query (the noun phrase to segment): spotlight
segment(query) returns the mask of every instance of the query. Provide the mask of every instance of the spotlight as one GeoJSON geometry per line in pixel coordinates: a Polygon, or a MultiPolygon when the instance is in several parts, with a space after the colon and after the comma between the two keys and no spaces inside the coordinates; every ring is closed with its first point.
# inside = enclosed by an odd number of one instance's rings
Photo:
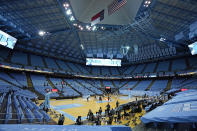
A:
{"type": "Polygon", "coordinates": [[[88,25],[86,25],[86,29],[90,28],[90,26],[88,25]]]}
{"type": "Polygon", "coordinates": [[[43,36],[47,33],[43,31],[39,31],[39,35],[42,36],[43,36]]]}
{"type": "Polygon", "coordinates": [[[83,30],[83,27],[81,27],[80,30],[83,30]]]}
{"type": "Polygon", "coordinates": [[[144,5],[144,7],[148,7],[150,5],[144,5]]]}
{"type": "Polygon", "coordinates": [[[89,32],[91,29],[92,28],[88,25],[86,25],[86,28],[89,32]]]}
{"type": "Polygon", "coordinates": [[[64,3],[63,5],[66,9],[67,7],[68,9],[69,5],[68,3],[64,3]]]}
{"type": "Polygon", "coordinates": [[[160,41],[164,42],[164,41],[167,39],[162,37],[161,36],[160,41]]]}
{"type": "Polygon", "coordinates": [[[105,29],[102,25],[101,29],[104,30],[105,29]]]}
{"type": "Polygon", "coordinates": [[[92,31],[95,31],[96,30],[96,26],[93,26],[92,29],[92,31]]]}
{"type": "Polygon", "coordinates": [[[70,21],[74,21],[75,19],[72,15],[70,18],[70,21]]]}
{"type": "Polygon", "coordinates": [[[76,22],[75,24],[74,22],[73,26],[77,26],[76,22]]]}
{"type": "Polygon", "coordinates": [[[70,9],[69,8],[66,12],[67,15],[71,15],[72,13],[70,9]]]}
{"type": "Polygon", "coordinates": [[[83,44],[79,45],[81,46],[82,50],[84,50],[84,48],[83,44]]]}

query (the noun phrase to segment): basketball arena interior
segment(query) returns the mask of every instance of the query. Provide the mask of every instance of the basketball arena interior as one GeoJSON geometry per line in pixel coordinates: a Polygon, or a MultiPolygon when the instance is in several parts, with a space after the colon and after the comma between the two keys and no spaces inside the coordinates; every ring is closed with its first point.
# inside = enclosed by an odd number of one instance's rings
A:
{"type": "Polygon", "coordinates": [[[197,0],[0,0],[0,131],[24,131],[28,130],[47,131],[140,131],[197,131],[197,125],[197,9],[197,0]]]}

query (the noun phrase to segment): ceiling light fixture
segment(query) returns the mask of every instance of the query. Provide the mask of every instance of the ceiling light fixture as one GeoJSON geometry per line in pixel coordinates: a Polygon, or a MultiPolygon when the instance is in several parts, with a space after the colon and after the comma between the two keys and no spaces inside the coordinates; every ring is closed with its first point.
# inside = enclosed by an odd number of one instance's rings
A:
{"type": "Polygon", "coordinates": [[[95,31],[96,30],[96,26],[93,26],[92,29],[92,31],[95,31]]]}
{"type": "Polygon", "coordinates": [[[101,29],[104,30],[105,29],[102,25],[101,29]]]}
{"type": "Polygon", "coordinates": [[[45,32],[41,30],[41,32],[40,30],[38,34],[41,36],[43,36],[47,33],[45,32]]]}
{"type": "Polygon", "coordinates": [[[74,22],[73,26],[77,26],[76,22],[75,24],[74,22]]]}
{"type": "Polygon", "coordinates": [[[70,21],[74,21],[75,19],[72,15],[70,18],[70,21]]]}
{"type": "Polygon", "coordinates": [[[91,29],[92,28],[88,25],[86,25],[86,28],[89,32],[91,29]]]}
{"type": "Polygon", "coordinates": [[[151,1],[149,0],[147,0],[145,1],[143,6],[145,7],[149,7],[149,6],[151,3],[151,1]]]}
{"type": "Polygon", "coordinates": [[[84,48],[83,44],[79,45],[81,46],[82,50],[84,50],[84,48]]]}
{"type": "Polygon", "coordinates": [[[167,39],[162,37],[161,36],[160,41],[164,42],[164,41],[167,39]]]}
{"type": "Polygon", "coordinates": [[[71,15],[72,13],[70,9],[69,8],[66,12],[67,15],[71,15]]]}
{"type": "Polygon", "coordinates": [[[79,28],[82,30],[83,30],[83,27],[79,28]]]}
{"type": "Polygon", "coordinates": [[[66,9],[67,7],[68,9],[69,5],[68,3],[64,3],[63,5],[66,9]]]}

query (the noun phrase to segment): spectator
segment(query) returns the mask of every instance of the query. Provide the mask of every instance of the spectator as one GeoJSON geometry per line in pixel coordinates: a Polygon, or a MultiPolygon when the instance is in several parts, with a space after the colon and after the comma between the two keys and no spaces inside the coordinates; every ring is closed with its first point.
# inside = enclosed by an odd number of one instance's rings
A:
{"type": "Polygon", "coordinates": [[[112,108],[110,112],[111,117],[113,114],[114,116],[114,112],[115,112],[113,108],[112,108]]]}
{"type": "Polygon", "coordinates": [[[119,111],[117,111],[117,120],[120,121],[121,117],[121,112],[119,111]]]}
{"type": "Polygon", "coordinates": [[[109,116],[108,124],[111,125],[113,120],[113,116],[109,116]]]}
{"type": "Polygon", "coordinates": [[[102,108],[100,106],[99,111],[99,115],[103,114],[102,113],[102,108]]]}
{"type": "Polygon", "coordinates": [[[102,101],[102,97],[100,95],[99,100],[101,103],[102,101]]]}
{"type": "Polygon", "coordinates": [[[77,120],[76,121],[76,125],[81,125],[82,124],[81,117],[82,116],[78,116],[77,120]]]}
{"type": "Polygon", "coordinates": [[[109,102],[106,106],[106,112],[109,116],[110,111],[109,113],[110,110],[110,107],[109,102]]]}
{"type": "Polygon", "coordinates": [[[116,106],[117,108],[119,105],[119,103],[117,99],[116,106]]]}
{"type": "Polygon", "coordinates": [[[87,103],[89,100],[89,96],[87,96],[87,103]]]}
{"type": "Polygon", "coordinates": [[[58,121],[58,125],[63,125],[65,118],[63,114],[61,115],[60,113],[60,117],[58,121]]]}
{"type": "Polygon", "coordinates": [[[91,110],[91,108],[88,113],[87,118],[88,120],[93,121],[94,120],[94,116],[91,110]]]}

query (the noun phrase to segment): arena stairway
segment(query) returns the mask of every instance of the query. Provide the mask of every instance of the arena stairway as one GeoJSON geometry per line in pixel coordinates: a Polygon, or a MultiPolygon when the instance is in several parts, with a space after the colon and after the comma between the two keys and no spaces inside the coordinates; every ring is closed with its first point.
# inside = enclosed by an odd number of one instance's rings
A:
{"type": "Polygon", "coordinates": [[[112,80],[112,85],[113,85],[116,90],[117,88],[113,81],[112,80]]]}
{"type": "Polygon", "coordinates": [[[122,75],[122,73],[118,67],[117,69],[120,75],[122,75]]]}
{"type": "Polygon", "coordinates": [[[103,80],[100,80],[101,86],[101,88],[104,88],[103,80]]]}
{"type": "Polygon", "coordinates": [[[127,71],[129,67],[126,67],[122,68],[122,74],[123,74],[127,71]]]}
{"type": "Polygon", "coordinates": [[[172,71],[172,60],[170,60],[169,65],[168,71],[172,71]]]}
{"type": "Polygon", "coordinates": [[[81,95],[79,96],[83,96],[83,94],[71,86],[68,82],[63,79],[61,80],[65,83],[71,88],[79,94],[81,95]]]}
{"type": "Polygon", "coordinates": [[[99,90],[103,91],[101,89],[101,88],[96,87],[95,85],[88,81],[85,81],[88,83],[99,90]]]}
{"type": "Polygon", "coordinates": [[[112,71],[111,68],[108,68],[110,75],[112,75],[112,71]]]}
{"type": "Polygon", "coordinates": [[[128,74],[131,74],[136,70],[137,66],[136,64],[135,66],[131,72],[128,74]]]}
{"type": "Polygon", "coordinates": [[[145,64],[141,72],[139,73],[143,73],[145,70],[148,64],[145,64]]]}
{"type": "Polygon", "coordinates": [[[70,67],[69,63],[68,65],[66,61],[65,64],[69,69],[71,72],[75,72],[77,71],[72,71],[74,70],[70,67]]]}
{"type": "Polygon", "coordinates": [[[78,66],[74,64],[75,66],[80,72],[81,73],[83,74],[84,73],[78,66]]]}
{"type": "Polygon", "coordinates": [[[156,73],[159,63],[160,62],[156,62],[155,69],[154,67],[153,73],[156,73]]]}
{"type": "Polygon", "coordinates": [[[56,65],[57,65],[58,69],[63,70],[56,60],[55,58],[54,61],[56,65]]]}
{"type": "Polygon", "coordinates": [[[172,79],[169,79],[166,87],[164,90],[165,91],[167,91],[171,89],[172,83],[172,79]]]}
{"type": "Polygon", "coordinates": [[[121,85],[119,89],[127,85],[130,81],[127,81],[127,82],[121,85]]]}
{"type": "Polygon", "coordinates": [[[39,98],[39,99],[43,99],[45,97],[43,95],[36,91],[34,87],[33,86],[32,80],[30,76],[30,74],[26,73],[26,77],[28,89],[29,90],[35,93],[39,98]]]}
{"type": "MultiPolygon", "coordinates": [[[[48,77],[45,77],[49,84],[53,89],[57,89],[58,90],[53,83],[48,77]]],[[[60,97],[64,97],[65,96],[61,93],[57,92],[60,97]]]]}
{"type": "Polygon", "coordinates": [[[146,91],[150,90],[150,89],[156,80],[152,80],[152,82],[150,84],[145,90],[146,91]]]}
{"type": "Polygon", "coordinates": [[[90,72],[89,70],[90,74],[94,74],[92,72],[92,67],[88,67],[90,68],[90,72]]]}
{"type": "Polygon", "coordinates": [[[78,84],[90,91],[93,92],[93,93],[99,95],[97,93],[84,86],[82,83],[76,80],[75,80],[78,84]]]}
{"type": "Polygon", "coordinates": [[[102,75],[102,69],[99,67],[98,66],[99,70],[99,75],[102,75]]]}
{"type": "Polygon", "coordinates": [[[48,68],[47,64],[44,58],[42,56],[42,60],[45,68],[48,68]]]}
{"type": "Polygon", "coordinates": [[[27,58],[28,66],[32,66],[31,63],[31,59],[30,54],[27,54],[27,58]]]}
{"type": "Polygon", "coordinates": [[[137,85],[142,81],[138,81],[133,87],[132,90],[137,87],[137,85]]]}

